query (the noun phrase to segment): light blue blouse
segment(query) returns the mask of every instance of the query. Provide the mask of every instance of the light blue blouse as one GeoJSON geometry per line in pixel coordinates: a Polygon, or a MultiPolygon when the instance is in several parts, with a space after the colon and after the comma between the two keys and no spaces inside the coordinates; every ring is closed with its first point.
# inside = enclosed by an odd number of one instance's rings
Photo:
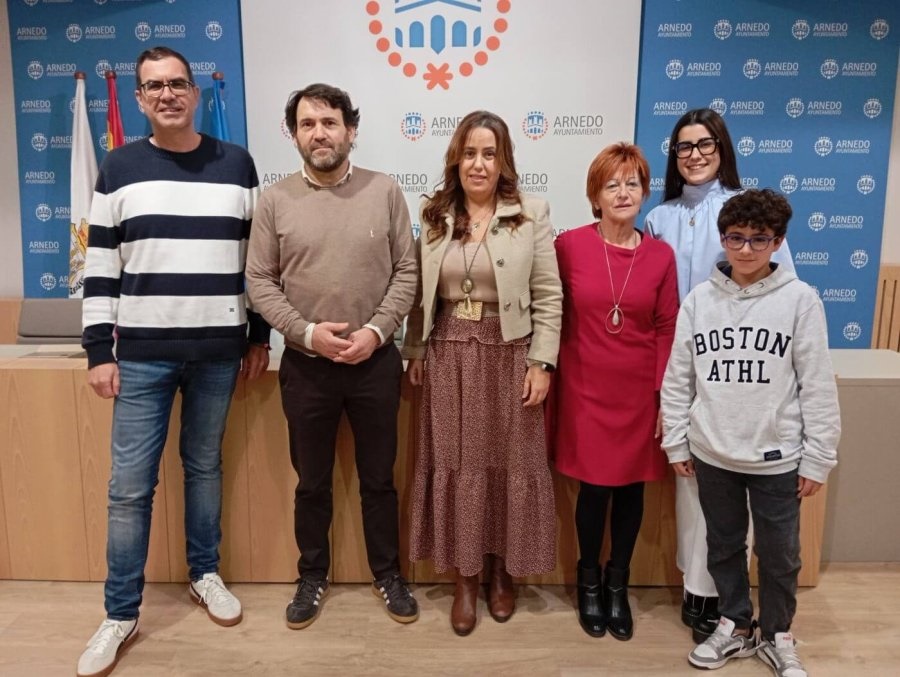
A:
{"type": "MultiPolygon", "coordinates": [[[[680,301],[684,299],[688,292],[698,284],[708,279],[716,263],[725,259],[717,225],[718,214],[726,201],[742,191],[725,188],[716,180],[697,186],[686,184],[680,197],[668,201],[651,210],[645,220],[645,231],[652,236],[669,244],[675,253],[680,301]]],[[[791,271],[795,270],[786,239],[772,257],[772,261],[791,271]]]]}

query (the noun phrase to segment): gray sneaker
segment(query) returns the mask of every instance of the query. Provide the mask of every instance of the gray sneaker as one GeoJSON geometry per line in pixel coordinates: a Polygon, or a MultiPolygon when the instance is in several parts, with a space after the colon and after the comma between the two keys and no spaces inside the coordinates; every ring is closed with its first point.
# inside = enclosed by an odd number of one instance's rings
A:
{"type": "Polygon", "coordinates": [[[807,673],[796,653],[795,642],[791,633],[775,633],[773,642],[762,639],[756,654],[762,662],[769,666],[777,677],[807,677],[807,673]]]}
{"type": "Polygon", "coordinates": [[[691,665],[703,669],[716,669],[722,667],[732,658],[743,658],[752,656],[756,653],[758,644],[755,629],[755,624],[751,627],[749,636],[733,635],[735,627],[734,622],[722,616],[715,632],[702,643],[698,645],[690,652],[688,659],[691,665]]]}
{"type": "Polygon", "coordinates": [[[105,619],[88,642],[87,647],[80,657],[77,666],[77,677],[104,677],[112,672],[122,653],[136,638],[138,634],[138,619],[120,621],[105,619]]]}

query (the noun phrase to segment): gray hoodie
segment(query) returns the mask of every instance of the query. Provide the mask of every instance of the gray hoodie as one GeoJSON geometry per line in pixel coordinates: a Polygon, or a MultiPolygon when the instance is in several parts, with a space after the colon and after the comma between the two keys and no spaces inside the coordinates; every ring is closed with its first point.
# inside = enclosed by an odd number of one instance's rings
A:
{"type": "Polygon", "coordinates": [[[719,262],[708,280],[700,284],[685,298],[679,312],[675,337],[661,392],[664,432],[663,445],[671,463],[689,460],[691,454],[712,465],[732,471],[755,474],[781,474],[798,467],[800,476],[824,483],[831,468],[836,465],[836,451],[840,433],[840,416],[835,379],[828,349],[824,308],[815,291],[782,266],[760,281],[742,290],[727,274],[728,262],[719,262]]]}

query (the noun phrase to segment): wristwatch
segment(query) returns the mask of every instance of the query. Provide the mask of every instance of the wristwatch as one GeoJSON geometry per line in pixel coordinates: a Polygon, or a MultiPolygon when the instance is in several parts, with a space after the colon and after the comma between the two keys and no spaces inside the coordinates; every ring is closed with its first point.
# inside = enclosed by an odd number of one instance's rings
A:
{"type": "Polygon", "coordinates": [[[538,362],[542,370],[549,373],[553,373],[555,371],[556,367],[552,364],[544,362],[538,362]]]}

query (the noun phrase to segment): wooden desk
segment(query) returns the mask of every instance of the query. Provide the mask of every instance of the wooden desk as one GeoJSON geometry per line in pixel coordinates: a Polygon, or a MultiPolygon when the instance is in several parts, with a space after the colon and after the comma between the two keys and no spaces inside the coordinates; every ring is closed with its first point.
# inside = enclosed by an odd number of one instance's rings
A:
{"type": "MultiPolygon", "coordinates": [[[[12,356],[6,360],[0,350],[0,396],[7,407],[0,428],[0,578],[101,581],[105,578],[106,507],[112,402],[95,396],[86,381],[86,360],[12,356]]],[[[281,409],[275,362],[263,377],[250,383],[239,382],[229,416],[223,450],[224,480],[222,575],[228,581],[286,582],[295,580],[297,554],[293,532],[293,496],[296,480],[287,449],[287,427],[281,409]]],[[[186,581],[181,464],[177,453],[178,415],[173,415],[155,499],[146,577],[148,581],[186,581]]],[[[339,430],[335,473],[331,579],[336,582],[361,582],[370,580],[364,549],[352,437],[345,419],[339,430]]],[[[675,563],[674,483],[671,478],[646,486],[644,521],[633,562],[631,580],[634,585],[682,585],[675,563]]],[[[395,475],[400,503],[401,560],[411,581],[422,582],[439,581],[429,562],[407,564],[408,486],[412,475],[415,423],[413,394],[405,391],[398,420],[399,444],[395,475]]],[[[577,555],[573,510],[578,484],[557,475],[558,560],[556,570],[529,582],[574,584],[577,555]]],[[[803,503],[801,585],[817,584],[825,509],[825,491],[803,503]]]]}

